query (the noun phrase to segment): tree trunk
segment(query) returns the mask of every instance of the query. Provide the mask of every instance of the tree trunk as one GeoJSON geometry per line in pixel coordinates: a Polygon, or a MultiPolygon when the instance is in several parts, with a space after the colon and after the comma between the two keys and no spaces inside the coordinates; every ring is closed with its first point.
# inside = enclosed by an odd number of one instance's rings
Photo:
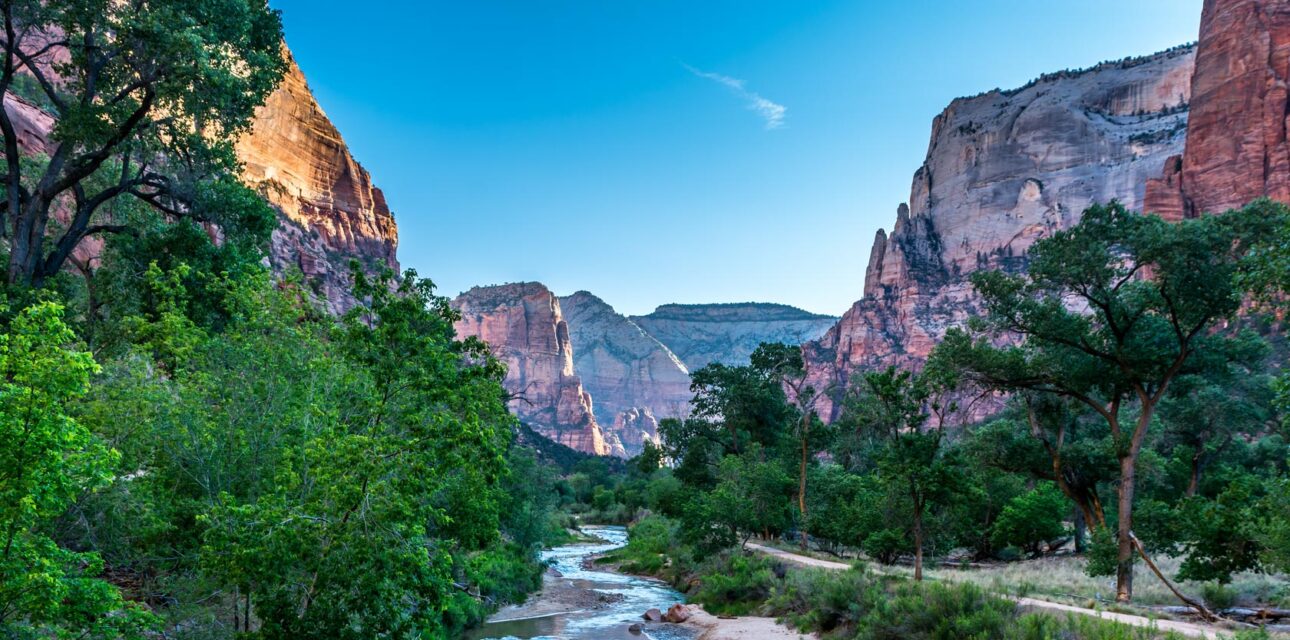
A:
{"type": "Polygon", "coordinates": [[[805,550],[808,544],[807,514],[806,497],[808,458],[809,457],[808,436],[809,422],[802,424],[801,451],[799,481],[798,504],[801,517],[801,526],[800,547],[805,550]]]}
{"type": "Polygon", "coordinates": [[[1074,534],[1074,545],[1076,553],[1084,553],[1086,550],[1085,537],[1087,525],[1083,510],[1077,505],[1073,510],[1074,534]]]}
{"type": "Polygon", "coordinates": [[[1116,601],[1124,603],[1132,602],[1133,564],[1135,549],[1132,533],[1132,510],[1135,486],[1136,456],[1126,455],[1120,458],[1121,476],[1118,491],[1118,530],[1117,534],[1118,548],[1116,568],[1116,601]]]}
{"type": "Polygon", "coordinates": [[[913,525],[914,531],[915,553],[915,568],[914,577],[915,581],[921,581],[923,578],[923,545],[922,506],[916,506],[914,513],[914,521],[913,525]]]}
{"type": "Polygon", "coordinates": [[[1197,494],[1202,470],[1202,449],[1200,449],[1192,456],[1191,462],[1189,482],[1185,494],[1186,497],[1193,497],[1197,494]]]}
{"type": "Polygon", "coordinates": [[[1148,567],[1165,585],[1176,597],[1193,609],[1206,621],[1213,622],[1217,620],[1217,616],[1206,607],[1204,603],[1189,597],[1181,592],[1163,573],[1147,554],[1141,543],[1131,531],[1129,534],[1131,543],[1140,555],[1148,567]]]}

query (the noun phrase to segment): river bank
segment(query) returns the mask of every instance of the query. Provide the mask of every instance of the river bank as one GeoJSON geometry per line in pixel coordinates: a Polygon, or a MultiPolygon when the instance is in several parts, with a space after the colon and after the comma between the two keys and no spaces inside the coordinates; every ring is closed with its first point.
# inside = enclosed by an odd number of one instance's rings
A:
{"type": "Polygon", "coordinates": [[[673,604],[686,602],[683,595],[657,579],[623,573],[612,567],[595,564],[592,559],[626,544],[627,532],[621,527],[586,527],[586,532],[599,538],[601,542],[582,542],[558,547],[543,554],[552,565],[544,577],[542,589],[523,604],[504,607],[490,617],[487,623],[467,636],[467,640],[639,640],[646,637],[661,640],[796,640],[815,637],[797,633],[769,618],[754,617],[722,618],[709,614],[696,605],[686,605],[691,616],[683,623],[646,622],[641,615],[650,608],[665,610],[673,604]]]}
{"type": "Polygon", "coordinates": [[[773,618],[752,616],[734,617],[717,617],[706,612],[698,605],[687,605],[691,617],[680,625],[699,631],[698,640],[786,640],[815,639],[817,635],[799,633],[779,623],[773,618]]]}

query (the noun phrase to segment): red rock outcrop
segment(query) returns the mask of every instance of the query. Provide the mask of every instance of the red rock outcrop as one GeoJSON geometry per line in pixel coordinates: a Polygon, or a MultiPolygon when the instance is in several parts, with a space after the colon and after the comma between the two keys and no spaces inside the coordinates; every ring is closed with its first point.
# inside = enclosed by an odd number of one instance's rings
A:
{"type": "MultiPolygon", "coordinates": [[[[269,263],[280,274],[298,267],[325,299],[327,308],[334,313],[342,312],[354,304],[349,291],[349,260],[356,259],[369,269],[384,265],[396,270],[397,228],[381,191],[373,185],[370,175],[353,159],[340,134],[317,103],[293,58],[289,60],[289,69],[278,88],[257,111],[252,130],[237,143],[236,151],[244,166],[243,180],[256,189],[282,213],[280,226],[273,234],[269,263]]],[[[48,137],[56,119],[29,101],[12,94],[4,95],[4,106],[13,121],[24,153],[49,154],[53,149],[48,137]]],[[[101,253],[102,239],[96,236],[84,240],[73,256],[75,262],[90,263],[101,253]]],[[[47,69],[62,49],[56,49],[41,61],[47,69]]]]}
{"type": "Polygon", "coordinates": [[[1226,211],[1264,196],[1290,203],[1290,143],[1287,139],[1290,115],[1290,3],[1284,0],[1205,0],[1202,14],[1185,151],[1178,166],[1167,166],[1164,177],[1150,183],[1147,210],[1172,219],[1226,211]]]}
{"type": "Polygon", "coordinates": [[[639,453],[646,440],[658,442],[657,419],[686,416],[691,398],[689,372],[673,352],[631,320],[618,313],[608,304],[589,292],[580,291],[558,299],[569,329],[574,369],[595,401],[595,413],[600,424],[613,436],[617,436],[629,456],[639,453]]]}
{"type": "Polygon", "coordinates": [[[273,235],[271,262],[280,273],[297,266],[324,296],[329,310],[340,313],[354,304],[349,292],[349,260],[356,258],[368,269],[384,266],[397,270],[397,227],[380,189],[375,187],[368,172],[354,159],[337,129],[323,112],[293,58],[281,84],[258,111],[252,131],[237,143],[237,152],[244,165],[243,179],[261,192],[282,214],[282,223],[273,235]]]}
{"type": "Polygon", "coordinates": [[[621,442],[606,437],[595,417],[591,395],[584,390],[581,379],[574,373],[574,359],[568,326],[563,316],[559,299],[540,283],[518,283],[497,286],[475,287],[453,300],[452,305],[463,317],[454,325],[459,336],[478,336],[491,346],[495,355],[508,366],[504,386],[514,396],[509,405],[519,419],[547,438],[577,450],[598,455],[626,455],[621,442]]]}
{"type": "MultiPolygon", "coordinates": [[[[1147,179],[1161,174],[1167,159],[1183,151],[1195,47],[1181,47],[1151,56],[1102,64],[1087,70],[1047,75],[1018,90],[993,92],[956,100],[933,121],[927,160],[914,176],[909,205],[900,205],[893,230],[876,236],[866,275],[863,297],[821,338],[803,345],[813,386],[837,396],[855,372],[894,366],[917,368],[949,327],[962,325],[980,306],[967,276],[980,269],[1023,270],[1027,251],[1036,239],[1076,223],[1087,205],[1117,199],[1135,210],[1143,207],[1147,179]]],[[[836,409],[826,400],[820,413],[830,418],[836,409]]]]}
{"type": "Polygon", "coordinates": [[[50,155],[57,147],[50,142],[49,137],[55,123],[54,117],[42,110],[32,102],[8,92],[4,97],[4,107],[15,129],[20,150],[26,154],[50,155]]]}

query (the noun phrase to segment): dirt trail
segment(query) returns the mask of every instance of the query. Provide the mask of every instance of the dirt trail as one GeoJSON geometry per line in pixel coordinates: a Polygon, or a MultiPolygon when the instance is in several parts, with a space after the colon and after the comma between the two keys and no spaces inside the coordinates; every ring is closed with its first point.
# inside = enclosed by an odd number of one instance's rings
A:
{"type": "MultiPolygon", "coordinates": [[[[1056,614],[1074,614],[1095,617],[1137,627],[1153,628],[1166,632],[1175,632],[1185,636],[1215,640],[1230,635],[1231,632],[1208,626],[1185,622],[1149,618],[1141,616],[1102,611],[1031,598],[1008,597],[1024,609],[1056,614]]],[[[801,566],[834,570],[845,570],[851,568],[849,564],[813,558],[750,542],[745,545],[746,548],[801,566]]]]}

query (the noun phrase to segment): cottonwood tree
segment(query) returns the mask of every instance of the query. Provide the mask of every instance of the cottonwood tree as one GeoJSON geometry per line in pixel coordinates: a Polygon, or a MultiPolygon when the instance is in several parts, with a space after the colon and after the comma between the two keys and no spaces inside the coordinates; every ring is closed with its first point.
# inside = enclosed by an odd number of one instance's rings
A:
{"type": "MultiPolygon", "coordinates": [[[[1262,207],[1170,224],[1157,217],[1138,215],[1116,203],[1088,208],[1080,224],[1038,242],[1031,248],[1029,275],[979,271],[971,278],[983,301],[985,313],[966,330],[951,330],[936,352],[974,382],[1002,391],[1050,394],[1081,402],[1105,420],[1118,462],[1116,559],[1117,601],[1128,602],[1132,597],[1132,564],[1137,553],[1148,559],[1132,530],[1137,464],[1147,432],[1170,387],[1179,377],[1227,365],[1234,356],[1236,339],[1220,328],[1241,306],[1236,280],[1249,240],[1266,232],[1275,219],[1262,207]],[[1001,341],[1019,337],[1021,343],[1000,347],[1001,341]]],[[[1204,606],[1178,594],[1203,612],[1204,606]]]]}
{"type": "Polygon", "coordinates": [[[890,368],[882,372],[872,372],[861,376],[853,387],[855,391],[846,400],[844,422],[879,444],[875,453],[876,471],[881,483],[908,501],[913,520],[910,525],[915,557],[914,580],[921,580],[926,536],[925,522],[930,509],[951,494],[957,472],[944,454],[945,416],[952,410],[942,405],[938,399],[944,397],[943,391],[952,387],[952,381],[934,369],[919,376],[890,368]]]}
{"type": "Polygon", "coordinates": [[[1075,507],[1075,545],[1077,550],[1084,551],[1084,528],[1102,529],[1108,527],[1100,487],[1113,479],[1116,473],[1115,461],[1105,456],[1104,429],[1099,430],[1095,420],[1102,420],[1101,415],[1091,420],[1088,411],[1079,410],[1080,405],[1064,397],[1042,393],[1022,392],[1014,395],[1001,418],[974,431],[969,442],[974,455],[987,466],[1004,472],[1025,474],[1037,480],[1053,482],[1057,488],[1075,507]]]}
{"type": "Polygon", "coordinates": [[[1164,444],[1173,455],[1186,465],[1188,480],[1183,494],[1188,498],[1198,495],[1206,471],[1244,434],[1264,433],[1272,417],[1270,409],[1272,390],[1271,379],[1242,368],[1224,376],[1219,382],[1198,376],[1184,376],[1177,381],[1160,407],[1160,416],[1164,425],[1164,444]]]}
{"type": "Polygon", "coordinates": [[[220,224],[247,212],[227,211],[230,191],[245,190],[235,179],[237,163],[232,144],[250,126],[254,110],[277,84],[285,68],[279,15],[262,0],[0,0],[0,54],[0,94],[34,85],[34,95],[56,118],[46,158],[25,158],[13,114],[0,108],[5,161],[0,231],[9,242],[8,281],[12,284],[39,286],[62,268],[75,248],[88,236],[132,231],[131,223],[113,217],[110,205],[126,198],[147,205],[169,218],[220,224]]]}

